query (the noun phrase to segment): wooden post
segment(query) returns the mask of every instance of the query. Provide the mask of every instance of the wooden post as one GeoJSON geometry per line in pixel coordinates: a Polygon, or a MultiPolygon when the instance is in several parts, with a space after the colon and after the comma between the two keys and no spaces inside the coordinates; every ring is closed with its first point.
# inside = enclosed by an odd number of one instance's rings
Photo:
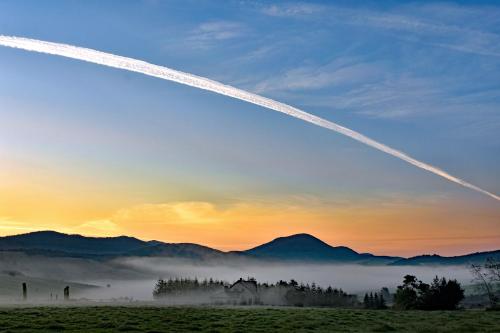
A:
{"type": "Polygon", "coordinates": [[[23,300],[25,300],[26,302],[27,298],[27,285],[24,281],[22,284],[23,300]]]}

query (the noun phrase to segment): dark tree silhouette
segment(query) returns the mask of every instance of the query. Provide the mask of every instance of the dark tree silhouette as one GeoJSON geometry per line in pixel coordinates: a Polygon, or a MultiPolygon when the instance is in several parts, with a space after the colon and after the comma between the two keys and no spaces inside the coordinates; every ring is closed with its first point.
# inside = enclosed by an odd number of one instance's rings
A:
{"type": "Polygon", "coordinates": [[[403,285],[398,286],[394,299],[394,306],[395,308],[404,310],[417,308],[418,296],[418,281],[415,276],[406,275],[403,281],[403,285]]]}
{"type": "Polygon", "coordinates": [[[27,300],[27,284],[23,282],[22,284],[22,288],[23,300],[27,300]]]}
{"type": "Polygon", "coordinates": [[[464,297],[464,291],[456,280],[447,280],[444,278],[435,277],[431,285],[421,282],[414,276],[408,275],[404,277],[403,285],[399,286],[395,296],[395,308],[406,310],[410,309],[433,310],[455,310],[460,302],[464,297]]]}
{"type": "Polygon", "coordinates": [[[67,300],[65,301],[69,300],[69,286],[66,286],[63,291],[64,295],[64,300],[67,300]]]}
{"type": "Polygon", "coordinates": [[[376,292],[375,294],[371,293],[369,295],[366,293],[363,300],[363,304],[364,308],[369,309],[385,309],[387,308],[384,297],[380,293],[380,297],[376,292]]]}

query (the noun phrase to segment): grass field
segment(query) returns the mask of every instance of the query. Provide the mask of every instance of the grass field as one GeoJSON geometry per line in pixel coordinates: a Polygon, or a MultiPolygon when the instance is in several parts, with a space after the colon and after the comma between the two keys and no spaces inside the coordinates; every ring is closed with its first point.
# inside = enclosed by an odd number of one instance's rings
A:
{"type": "Polygon", "coordinates": [[[311,331],[324,332],[500,332],[500,312],[473,311],[435,312],[409,311],[405,312],[335,309],[242,308],[177,307],[37,307],[33,308],[0,308],[0,332],[53,332],[57,331],[76,332],[187,332],[196,331],[219,332],[307,332],[311,331]]]}

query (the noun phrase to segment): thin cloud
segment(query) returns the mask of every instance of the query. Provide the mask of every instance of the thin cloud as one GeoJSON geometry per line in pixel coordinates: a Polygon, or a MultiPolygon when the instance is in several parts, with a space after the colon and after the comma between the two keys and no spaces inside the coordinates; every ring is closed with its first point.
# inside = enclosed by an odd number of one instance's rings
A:
{"type": "Polygon", "coordinates": [[[314,4],[310,4],[296,3],[298,4],[275,5],[267,6],[262,9],[262,13],[269,16],[282,17],[298,17],[305,16],[313,14],[320,12],[324,7],[319,5],[314,4]]]}
{"type": "Polygon", "coordinates": [[[374,64],[364,63],[358,63],[350,59],[341,58],[333,61],[328,64],[320,66],[305,66],[292,69],[287,71],[281,75],[264,80],[255,85],[254,90],[259,93],[282,91],[300,91],[320,89],[340,84],[346,85],[363,82],[370,81],[380,72],[380,68],[374,64]]]}
{"type": "Polygon", "coordinates": [[[363,25],[386,30],[403,31],[411,33],[421,38],[416,41],[436,46],[463,52],[492,56],[500,56],[500,35],[456,25],[438,23],[423,19],[402,15],[384,14],[372,12],[365,12],[367,13],[354,14],[352,24],[363,25]],[[437,41],[427,41],[426,38],[435,38],[437,41]]]}
{"type": "Polygon", "coordinates": [[[207,202],[178,202],[155,204],[144,204],[122,209],[115,213],[111,219],[112,223],[120,225],[127,224],[134,224],[140,221],[143,223],[157,225],[197,224],[214,223],[220,220],[220,213],[217,209],[214,204],[207,202]]]}
{"type": "Polygon", "coordinates": [[[434,84],[431,80],[411,77],[412,76],[403,76],[394,78],[383,78],[379,81],[371,83],[366,83],[355,87],[337,96],[327,96],[315,100],[316,106],[327,106],[336,109],[348,109],[355,112],[376,117],[391,118],[408,116],[422,113],[427,110],[434,111],[438,101],[445,96],[442,89],[434,84]]]}
{"type": "Polygon", "coordinates": [[[202,23],[189,34],[187,41],[193,46],[203,48],[210,47],[217,43],[241,37],[245,34],[246,28],[241,23],[228,21],[211,21],[202,23]]]}
{"type": "Polygon", "coordinates": [[[6,217],[0,217],[0,232],[3,232],[2,233],[6,230],[9,232],[27,232],[36,230],[36,228],[17,221],[12,221],[10,218],[6,217]]]}
{"type": "Polygon", "coordinates": [[[306,18],[329,24],[353,25],[374,28],[382,31],[404,33],[411,34],[412,38],[405,38],[400,35],[395,35],[396,38],[417,42],[456,51],[488,56],[500,57],[500,35],[489,31],[487,27],[481,25],[481,17],[491,17],[491,12],[497,12],[500,16],[500,10],[496,8],[461,7],[459,11],[456,6],[441,5],[436,10],[445,15],[449,11],[455,14],[447,18],[446,23],[441,18],[429,16],[427,8],[411,7],[396,7],[387,11],[381,11],[335,6],[322,6],[306,4],[287,4],[283,5],[274,5],[263,8],[262,13],[269,16],[301,19],[306,18]]]}
{"type": "Polygon", "coordinates": [[[107,219],[102,219],[98,220],[94,220],[86,222],[75,228],[84,232],[106,232],[106,233],[119,231],[118,230],[118,226],[113,222],[107,219]]]}
{"type": "Polygon", "coordinates": [[[451,113],[455,115],[468,113],[472,110],[494,114],[495,106],[491,101],[496,98],[497,93],[493,91],[478,94],[461,91],[462,96],[456,96],[462,85],[453,86],[453,83],[440,77],[432,77],[420,78],[409,75],[404,75],[399,77],[388,77],[378,82],[363,84],[336,96],[324,96],[310,102],[320,106],[326,106],[336,109],[348,109],[357,113],[379,118],[395,118],[420,116],[438,113],[442,114],[451,113]]]}

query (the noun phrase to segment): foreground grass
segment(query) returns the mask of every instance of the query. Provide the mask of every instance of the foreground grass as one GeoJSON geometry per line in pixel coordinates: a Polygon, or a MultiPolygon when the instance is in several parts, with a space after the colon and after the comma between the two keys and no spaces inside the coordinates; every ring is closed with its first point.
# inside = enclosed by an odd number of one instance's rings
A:
{"type": "Polygon", "coordinates": [[[312,331],[323,332],[500,332],[500,312],[473,311],[435,312],[410,311],[404,312],[337,309],[291,308],[222,308],[200,307],[37,307],[33,308],[0,308],[0,332],[52,332],[56,331],[77,332],[115,332],[119,331],[136,332],[189,332],[196,331],[219,332],[306,332],[312,331]]]}

